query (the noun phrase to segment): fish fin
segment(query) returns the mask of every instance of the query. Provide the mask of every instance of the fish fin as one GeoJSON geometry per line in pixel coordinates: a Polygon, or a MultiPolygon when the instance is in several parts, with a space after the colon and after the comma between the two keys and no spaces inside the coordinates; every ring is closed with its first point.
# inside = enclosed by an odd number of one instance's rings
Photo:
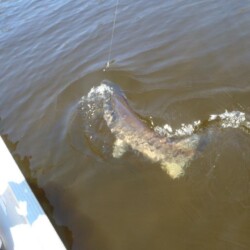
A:
{"type": "Polygon", "coordinates": [[[180,140],[176,142],[176,146],[177,146],[184,149],[196,149],[198,145],[200,140],[200,136],[196,134],[193,134],[193,135],[183,139],[180,139],[180,140]]]}
{"type": "Polygon", "coordinates": [[[184,167],[183,165],[172,162],[163,162],[161,165],[161,167],[171,178],[175,179],[180,177],[184,175],[185,171],[184,173],[184,167]]]}
{"type": "Polygon", "coordinates": [[[128,147],[126,143],[122,140],[120,139],[116,139],[116,141],[114,143],[113,148],[113,152],[112,154],[114,158],[119,158],[127,151],[127,147],[128,147]]]}

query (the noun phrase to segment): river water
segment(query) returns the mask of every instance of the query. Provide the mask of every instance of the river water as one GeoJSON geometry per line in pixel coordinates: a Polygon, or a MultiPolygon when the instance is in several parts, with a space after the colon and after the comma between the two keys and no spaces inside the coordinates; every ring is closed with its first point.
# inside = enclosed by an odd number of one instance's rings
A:
{"type": "MultiPolygon", "coordinates": [[[[192,0],[146,1],[119,0],[117,7],[115,0],[62,0],[56,1],[0,0],[0,132],[11,147],[12,152],[55,225],[64,227],[60,234],[69,249],[113,250],[182,249],[250,249],[250,139],[249,130],[250,98],[250,2],[243,0],[192,0]],[[104,78],[118,85],[127,97],[130,106],[149,128],[167,135],[184,136],[207,133],[207,128],[213,127],[213,134],[199,156],[191,161],[183,176],[173,180],[163,172],[158,163],[152,162],[139,153],[131,149],[119,158],[112,158],[113,135],[105,128],[102,121],[92,117],[90,122],[79,108],[90,92],[94,93],[104,78]],[[85,129],[94,123],[95,128],[90,132],[85,129]],[[109,55],[113,26],[114,28],[112,46],[109,55]],[[110,68],[104,69],[110,57],[110,68]],[[116,19],[114,24],[116,6],[116,19]]],[[[95,100],[83,105],[92,105],[95,100]]]]}

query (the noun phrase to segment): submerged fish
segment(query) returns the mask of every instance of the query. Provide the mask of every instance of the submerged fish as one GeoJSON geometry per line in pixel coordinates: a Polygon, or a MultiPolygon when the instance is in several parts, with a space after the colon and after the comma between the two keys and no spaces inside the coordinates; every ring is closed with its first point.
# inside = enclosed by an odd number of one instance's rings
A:
{"type": "Polygon", "coordinates": [[[139,152],[147,158],[154,162],[159,162],[162,169],[168,173],[170,177],[177,178],[184,174],[185,168],[191,159],[193,159],[196,154],[200,140],[200,136],[195,134],[187,138],[178,139],[176,140],[160,135],[146,125],[130,107],[124,94],[117,86],[106,80],[101,83],[108,86],[110,90],[103,103],[103,108],[104,112],[103,115],[108,127],[116,139],[113,149],[113,157],[117,158],[123,155],[127,147],[139,152]]]}

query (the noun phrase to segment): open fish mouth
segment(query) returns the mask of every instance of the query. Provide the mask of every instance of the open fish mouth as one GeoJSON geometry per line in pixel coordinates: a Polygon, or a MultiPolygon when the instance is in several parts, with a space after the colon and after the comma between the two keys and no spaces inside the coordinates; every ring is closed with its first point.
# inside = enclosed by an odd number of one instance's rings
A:
{"type": "Polygon", "coordinates": [[[83,119],[83,126],[84,132],[96,149],[99,148],[99,153],[104,154],[110,153],[113,157],[118,158],[122,156],[128,149],[131,149],[153,162],[159,163],[159,165],[170,177],[174,179],[184,175],[185,170],[192,160],[202,152],[211,139],[215,128],[241,128],[250,131],[250,124],[246,119],[244,113],[237,111],[227,112],[217,115],[212,115],[205,121],[196,121],[191,124],[182,124],[181,128],[174,130],[167,124],[162,127],[157,126],[153,129],[148,126],[136,113],[130,106],[128,101],[124,93],[119,86],[107,80],[103,80],[100,85],[91,89],[87,95],[82,97],[79,103],[79,107],[80,113],[83,119]],[[113,144],[112,149],[107,151],[108,145],[113,144]],[[110,139],[110,132],[114,138],[112,143],[110,139]]]}

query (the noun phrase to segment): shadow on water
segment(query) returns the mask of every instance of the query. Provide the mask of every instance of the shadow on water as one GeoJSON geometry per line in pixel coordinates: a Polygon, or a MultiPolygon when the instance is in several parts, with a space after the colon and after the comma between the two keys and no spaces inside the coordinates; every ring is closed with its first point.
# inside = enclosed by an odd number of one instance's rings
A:
{"type": "MultiPolygon", "coordinates": [[[[71,248],[76,250],[81,249],[91,250],[92,249],[100,249],[109,250],[110,248],[106,238],[104,234],[95,219],[85,214],[82,210],[82,203],[88,203],[88,201],[84,199],[84,195],[80,196],[78,194],[74,195],[71,190],[68,191],[65,189],[62,190],[61,184],[52,181],[47,184],[46,188],[46,192],[50,200],[52,200],[55,205],[56,203],[56,212],[55,216],[57,221],[62,221],[68,225],[69,225],[73,233],[73,238],[74,240],[71,248]]],[[[78,185],[78,192],[80,191],[81,187],[78,185]]]]}

